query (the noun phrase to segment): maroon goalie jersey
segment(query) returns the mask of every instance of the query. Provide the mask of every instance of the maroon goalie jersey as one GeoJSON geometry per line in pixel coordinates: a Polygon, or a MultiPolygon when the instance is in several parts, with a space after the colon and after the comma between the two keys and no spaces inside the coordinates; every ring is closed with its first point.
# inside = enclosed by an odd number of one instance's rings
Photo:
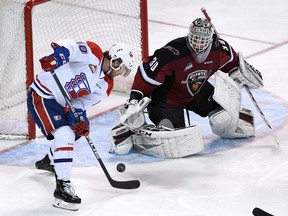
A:
{"type": "Polygon", "coordinates": [[[200,64],[195,61],[186,43],[186,37],[181,37],[170,42],[162,48],[156,50],[152,56],[145,60],[139,66],[132,86],[130,98],[136,98],[137,92],[142,92],[146,96],[151,96],[153,100],[160,101],[173,105],[180,106],[184,106],[192,101],[207,83],[209,78],[218,70],[228,73],[238,68],[238,56],[232,47],[225,41],[221,39],[215,43],[215,37],[210,52],[205,60],[200,64]]]}

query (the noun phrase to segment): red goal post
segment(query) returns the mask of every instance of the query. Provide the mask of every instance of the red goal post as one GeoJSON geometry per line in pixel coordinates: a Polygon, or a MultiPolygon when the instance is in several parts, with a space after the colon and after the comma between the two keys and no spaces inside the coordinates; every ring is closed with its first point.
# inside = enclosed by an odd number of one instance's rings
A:
{"type": "MultiPolygon", "coordinates": [[[[1,0],[0,5],[0,23],[4,23],[0,28],[1,41],[0,64],[0,78],[2,82],[0,86],[0,138],[4,139],[27,138],[31,139],[35,138],[35,124],[28,114],[26,105],[27,95],[27,89],[33,81],[36,73],[41,69],[38,61],[42,56],[51,54],[50,42],[60,40],[58,39],[71,38],[80,41],[90,40],[98,43],[103,50],[109,49],[112,44],[119,42],[123,42],[128,43],[136,57],[136,66],[140,63],[143,57],[148,56],[148,25],[147,0],[67,0],[1,0]]],[[[121,77],[117,77],[115,83],[114,91],[129,92],[136,71],[124,79],[121,77]]]]}

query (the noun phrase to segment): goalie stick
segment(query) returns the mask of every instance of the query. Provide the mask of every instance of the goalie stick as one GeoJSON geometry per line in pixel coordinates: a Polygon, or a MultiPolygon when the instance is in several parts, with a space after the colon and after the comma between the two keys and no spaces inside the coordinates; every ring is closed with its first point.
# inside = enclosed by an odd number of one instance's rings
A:
{"type": "MultiPolygon", "coordinates": [[[[276,144],[276,147],[280,147],[278,140],[275,134],[274,133],[272,128],[265,116],[258,104],[248,86],[245,86],[245,88],[251,100],[256,108],[258,112],[265,124],[268,128],[276,144]]],[[[211,19],[208,14],[205,8],[204,7],[200,9],[203,13],[205,17],[208,21],[214,28],[215,33],[217,37],[218,40],[219,36],[218,32],[217,32],[215,27],[211,21],[211,19]]]]}
{"type": "Polygon", "coordinates": [[[258,104],[253,95],[248,86],[245,86],[245,88],[250,98],[257,110],[262,119],[268,128],[272,136],[273,137],[277,147],[279,148],[280,147],[279,144],[278,140],[275,134],[274,133],[272,128],[265,116],[258,104]]]}
{"type": "MultiPolygon", "coordinates": [[[[109,173],[100,156],[95,146],[89,136],[85,136],[86,139],[90,147],[99,163],[107,178],[111,186],[115,188],[124,189],[135,189],[140,187],[140,182],[139,180],[121,181],[117,181],[113,179],[112,178],[109,173]]],[[[68,106],[69,106],[73,113],[76,118],[78,117],[78,115],[75,109],[67,95],[58,78],[54,70],[49,71],[52,75],[57,85],[66,101],[68,106]]]]}

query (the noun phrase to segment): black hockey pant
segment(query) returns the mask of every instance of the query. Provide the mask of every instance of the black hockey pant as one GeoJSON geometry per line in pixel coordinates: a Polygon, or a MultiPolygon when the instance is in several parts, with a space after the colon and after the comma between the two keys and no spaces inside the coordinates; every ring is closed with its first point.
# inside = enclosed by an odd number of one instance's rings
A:
{"type": "Polygon", "coordinates": [[[212,99],[214,88],[210,83],[207,83],[201,90],[197,95],[197,97],[190,103],[183,107],[174,106],[162,102],[158,102],[153,100],[151,102],[147,107],[150,120],[157,126],[161,120],[166,118],[170,120],[175,128],[180,128],[185,127],[184,109],[191,111],[203,117],[207,117],[210,112],[220,107],[218,103],[212,99]]]}

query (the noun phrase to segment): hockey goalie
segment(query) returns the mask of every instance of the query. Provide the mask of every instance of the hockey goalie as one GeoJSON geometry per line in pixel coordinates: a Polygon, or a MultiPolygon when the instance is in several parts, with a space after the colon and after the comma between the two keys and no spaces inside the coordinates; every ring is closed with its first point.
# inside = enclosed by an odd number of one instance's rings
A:
{"type": "Polygon", "coordinates": [[[223,138],[247,138],[255,136],[254,116],[250,109],[241,107],[241,88],[245,87],[256,89],[263,86],[263,80],[260,72],[248,63],[240,52],[236,52],[229,43],[216,35],[213,25],[206,18],[197,18],[190,25],[186,36],[175,39],[155,51],[153,55],[146,58],[139,66],[131,90],[130,97],[121,113],[120,120],[121,124],[111,130],[112,140],[111,153],[124,154],[129,152],[133,149],[142,153],[158,157],[173,158],[183,157],[200,152],[203,148],[203,142],[201,134],[197,125],[185,127],[184,109],[191,111],[204,118],[208,117],[212,132],[223,138]],[[147,106],[147,114],[154,125],[147,125],[144,118],[143,109],[147,106]],[[214,75],[216,82],[212,85],[209,78],[214,75]]]}
{"type": "Polygon", "coordinates": [[[136,109],[122,109],[122,114],[120,118],[121,123],[111,130],[112,144],[110,149],[110,153],[122,154],[126,154],[134,150],[147,155],[163,158],[179,158],[191,155],[200,152],[203,148],[203,141],[199,129],[196,125],[185,128],[175,129],[174,128],[170,120],[164,119],[156,126],[153,124],[147,124],[145,121],[145,117],[143,111],[147,104],[152,100],[146,97],[132,107],[136,109]]]}

